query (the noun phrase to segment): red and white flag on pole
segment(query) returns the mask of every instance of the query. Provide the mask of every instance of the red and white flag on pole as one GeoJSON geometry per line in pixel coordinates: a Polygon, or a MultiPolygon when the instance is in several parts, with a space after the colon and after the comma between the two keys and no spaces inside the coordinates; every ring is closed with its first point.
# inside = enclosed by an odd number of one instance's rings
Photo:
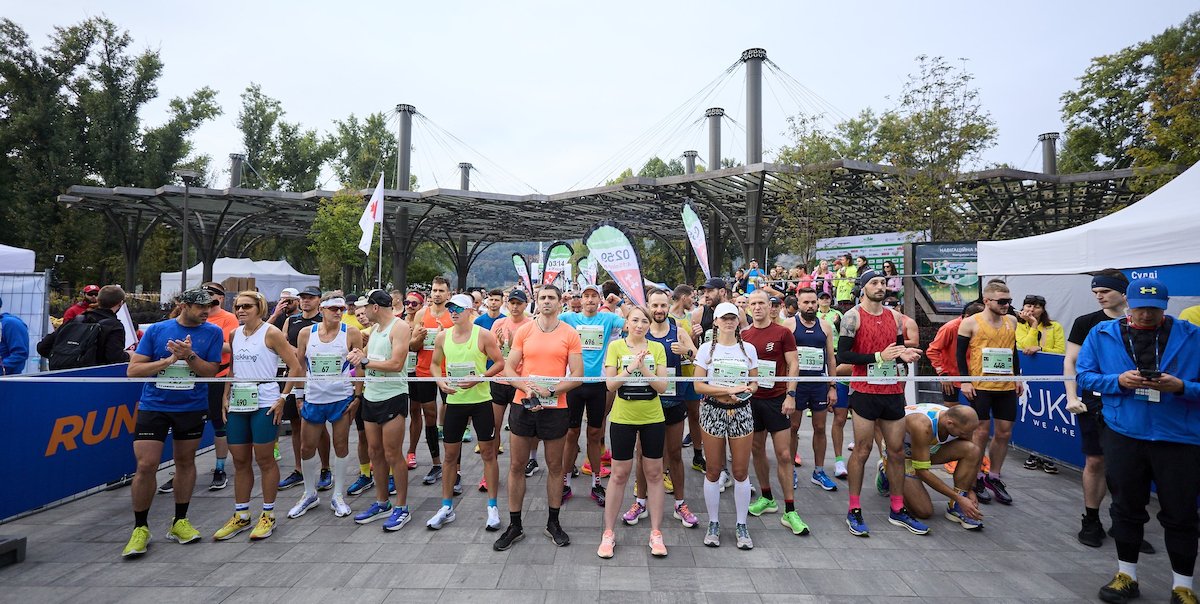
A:
{"type": "Polygon", "coordinates": [[[384,215],[383,182],[382,173],[379,182],[359,221],[359,225],[362,231],[362,235],[358,247],[366,254],[370,253],[375,224],[382,224],[384,215]]]}

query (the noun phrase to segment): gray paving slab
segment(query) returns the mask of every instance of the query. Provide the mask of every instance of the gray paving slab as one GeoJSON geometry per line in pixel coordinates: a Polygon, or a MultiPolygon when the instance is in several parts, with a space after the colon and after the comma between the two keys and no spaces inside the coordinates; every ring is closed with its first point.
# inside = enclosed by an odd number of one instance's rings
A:
{"type": "MultiPolygon", "coordinates": [[[[296,520],[283,517],[300,496],[300,488],[279,492],[279,524],[270,539],[251,543],[245,535],[220,543],[209,537],[232,513],[232,489],[210,492],[202,486],[194,492],[189,516],[206,539],[186,547],[165,540],[173,497],[157,495],[149,519],[155,537],[145,558],[125,561],[118,555],[132,528],[128,490],[104,492],[0,526],[0,533],[25,535],[29,540],[27,561],[0,569],[0,602],[121,602],[300,603],[304,602],[524,604],[614,602],[669,604],[793,604],[855,602],[1094,602],[1096,590],[1115,572],[1115,553],[1110,540],[1096,550],[1079,545],[1080,478],[1068,469],[1056,476],[1022,470],[1012,454],[1006,476],[1016,504],[983,506],[986,529],[971,533],[934,515],[929,536],[917,536],[886,522],[887,500],[874,493],[870,468],[862,502],[871,537],[852,537],[844,525],[847,485],[841,480],[837,492],[825,492],[807,482],[813,464],[807,449],[794,502],[812,534],[798,538],[779,524],[779,513],[748,518],[754,550],[735,549],[732,491],[722,495],[719,512],[723,544],[719,549],[701,545],[707,520],[700,474],[688,469],[686,499],[701,525],[687,530],[665,510],[662,531],[670,554],[665,559],[649,556],[647,520],[631,527],[618,522],[616,557],[604,561],[594,554],[603,530],[603,510],[585,494],[590,477],[575,478],[576,496],[564,504],[560,518],[573,543],[557,549],[541,532],[546,519],[545,470],[528,479],[524,518],[527,538],[504,553],[490,547],[499,534],[484,530],[487,495],[474,489],[483,468],[478,455],[463,455],[464,495],[455,498],[458,520],[435,532],[424,524],[441,503],[440,487],[420,484],[429,464],[424,442],[418,448],[419,467],[408,476],[412,522],[399,532],[383,531],[379,522],[363,525],[333,515],[328,506],[330,492],[321,493],[322,504],[296,520]]],[[[1171,576],[1165,554],[1142,556],[1142,592],[1166,596],[1171,576]]],[[[215,463],[211,451],[197,458],[201,486],[215,463]]],[[[346,498],[354,511],[365,509],[375,494],[346,498]]],[[[1146,537],[1162,551],[1162,529],[1151,522],[1146,537]]],[[[291,471],[290,440],[281,441],[283,474],[291,471]]],[[[501,521],[508,522],[503,484],[500,493],[501,521]]],[[[633,502],[629,488],[618,505],[625,509],[633,502]]],[[[170,468],[159,473],[159,483],[170,477],[170,468]]],[[[805,424],[802,446],[807,447],[809,426],[805,424]]],[[[256,487],[252,507],[262,503],[256,487]]]]}

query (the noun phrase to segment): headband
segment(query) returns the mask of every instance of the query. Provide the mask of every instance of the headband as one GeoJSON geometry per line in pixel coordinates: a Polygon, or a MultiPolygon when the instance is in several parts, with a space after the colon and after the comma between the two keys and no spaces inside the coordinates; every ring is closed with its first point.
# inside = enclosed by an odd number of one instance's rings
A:
{"type": "Polygon", "coordinates": [[[1114,290],[1119,292],[1125,294],[1128,286],[1127,282],[1108,275],[1101,274],[1094,276],[1091,282],[1091,288],[1104,288],[1114,290]]]}
{"type": "Polygon", "coordinates": [[[420,293],[416,291],[412,291],[407,294],[407,296],[416,296],[422,304],[423,302],[424,304],[425,299],[423,295],[420,293]]]}
{"type": "Polygon", "coordinates": [[[338,297],[320,302],[320,308],[335,307],[346,307],[346,303],[344,299],[345,298],[338,297]]]}

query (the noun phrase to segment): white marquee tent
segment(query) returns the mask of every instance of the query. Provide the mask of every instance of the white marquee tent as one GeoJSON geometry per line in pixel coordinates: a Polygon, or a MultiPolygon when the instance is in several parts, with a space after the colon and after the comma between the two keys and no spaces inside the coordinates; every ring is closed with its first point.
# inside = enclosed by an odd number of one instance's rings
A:
{"type": "Polygon", "coordinates": [[[5,273],[30,273],[34,272],[35,264],[35,252],[31,250],[15,247],[0,244],[0,272],[5,273]]]}
{"type": "MultiPolygon", "coordinates": [[[[213,265],[213,281],[221,282],[229,278],[254,278],[257,289],[271,302],[277,301],[279,294],[284,288],[291,287],[299,289],[309,286],[319,286],[319,276],[300,273],[285,261],[254,261],[244,258],[218,258],[213,265]]],[[[161,302],[168,303],[180,290],[181,272],[161,273],[161,302]]],[[[197,287],[202,283],[203,265],[197,264],[189,269],[187,282],[189,287],[197,287]]]]}

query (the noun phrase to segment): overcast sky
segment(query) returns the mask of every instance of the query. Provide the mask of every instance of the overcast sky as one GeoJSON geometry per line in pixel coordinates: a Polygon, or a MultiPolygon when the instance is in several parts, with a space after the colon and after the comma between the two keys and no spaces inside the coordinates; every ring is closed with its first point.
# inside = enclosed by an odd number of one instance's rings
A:
{"type": "MultiPolygon", "coordinates": [[[[1032,153],[1039,133],[1062,130],[1059,95],[1073,87],[1092,57],[1112,53],[1180,23],[1197,4],[1185,1],[1117,2],[881,2],[870,8],[856,3],[753,2],[431,2],[427,3],[257,2],[162,3],[65,0],[11,3],[3,10],[42,46],[55,25],[68,25],[102,13],[132,34],[136,49],[158,49],[165,64],[157,98],[142,116],[149,125],[165,120],[167,101],[207,85],[217,90],[225,113],[196,132],[195,145],[223,167],[242,144],[235,123],[242,91],[253,81],[281,102],[289,120],[328,133],[334,119],[390,110],[405,102],[477,151],[446,141],[447,150],[419,119],[413,169],[423,189],[458,186],[457,162],[470,161],[480,168],[471,188],[518,194],[530,192],[524,183],[546,194],[595,185],[657,154],[667,160],[693,148],[707,161],[707,139],[699,123],[705,105],[723,107],[740,123],[745,124],[744,71],[740,68],[702,108],[665,122],[674,137],[652,137],[643,144],[627,147],[720,76],[747,48],[760,47],[786,72],[842,114],[890,108],[918,54],[940,55],[974,73],[983,103],[999,127],[999,142],[983,159],[1040,171],[1040,155],[1032,153]]],[[[764,138],[768,145],[785,143],[785,116],[811,110],[768,72],[764,88],[764,138]]],[[[744,134],[727,122],[722,155],[745,161],[744,134]]]]}

